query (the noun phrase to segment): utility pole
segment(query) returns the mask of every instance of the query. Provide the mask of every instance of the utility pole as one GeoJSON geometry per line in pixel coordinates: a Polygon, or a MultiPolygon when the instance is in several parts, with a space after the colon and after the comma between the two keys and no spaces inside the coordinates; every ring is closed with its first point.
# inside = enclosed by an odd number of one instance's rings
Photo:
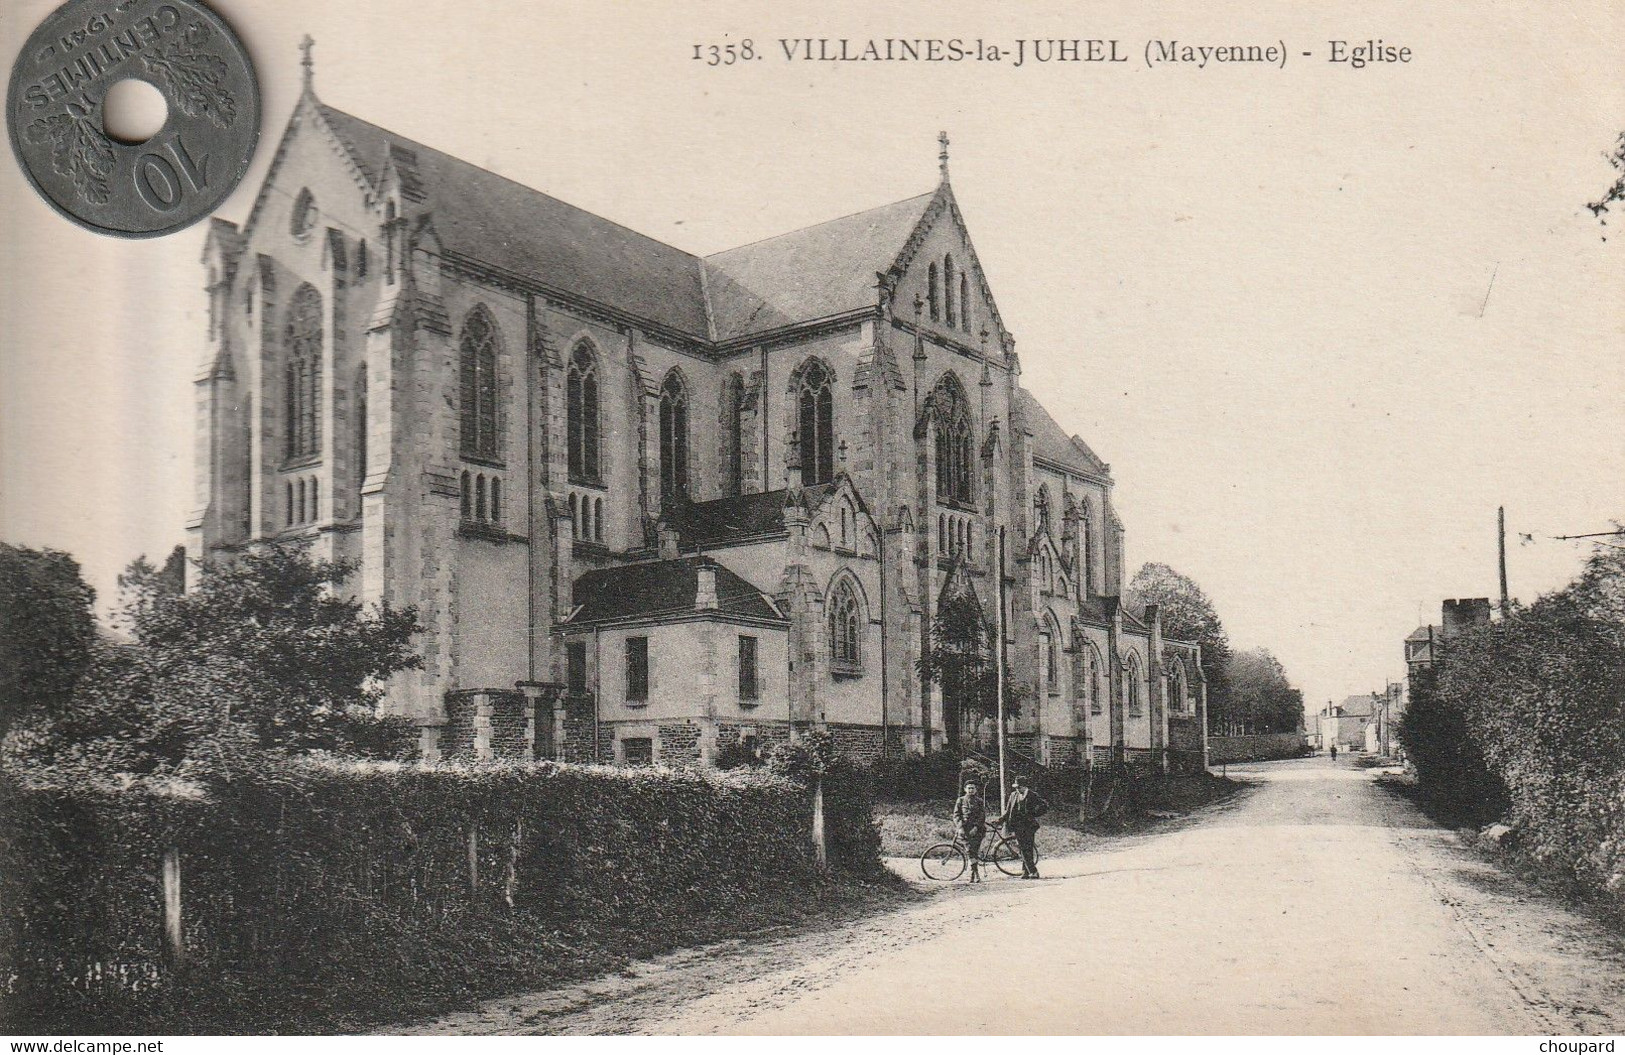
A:
{"type": "Polygon", "coordinates": [[[1510,604],[1506,556],[1506,535],[1504,506],[1499,506],[1498,511],[1498,547],[1501,614],[1503,619],[1509,616],[1510,604]]]}
{"type": "Polygon", "coordinates": [[[1004,592],[1005,528],[1000,526],[998,536],[995,598],[997,614],[995,621],[996,637],[995,648],[998,743],[999,785],[1000,790],[999,807],[1002,812],[1008,795],[1006,772],[1005,669],[1005,628],[1004,623],[1005,601],[1004,592]]]}

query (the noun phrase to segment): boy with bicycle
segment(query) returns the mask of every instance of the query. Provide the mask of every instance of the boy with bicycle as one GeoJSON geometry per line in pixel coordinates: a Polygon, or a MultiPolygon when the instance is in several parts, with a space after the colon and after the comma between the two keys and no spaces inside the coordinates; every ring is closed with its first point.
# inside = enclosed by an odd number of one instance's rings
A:
{"type": "Polygon", "coordinates": [[[952,817],[965,844],[970,864],[970,883],[980,882],[980,847],[986,833],[987,823],[983,801],[976,782],[965,782],[962,796],[955,800],[952,817]]]}

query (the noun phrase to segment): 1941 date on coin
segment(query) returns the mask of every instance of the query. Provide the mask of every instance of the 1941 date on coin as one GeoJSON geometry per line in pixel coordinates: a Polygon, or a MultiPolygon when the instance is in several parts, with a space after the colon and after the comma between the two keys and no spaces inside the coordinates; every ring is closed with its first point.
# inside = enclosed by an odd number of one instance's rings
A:
{"type": "Polygon", "coordinates": [[[258,83],[250,59],[235,34],[211,9],[196,0],[70,0],[46,19],[27,41],[13,68],[7,100],[8,132],[19,163],[38,192],[58,212],[92,231],[128,237],[152,237],[180,230],[212,212],[237,185],[253,157],[261,121],[258,83]],[[160,130],[144,142],[130,142],[113,135],[106,126],[105,103],[111,87],[129,78],[148,82],[162,94],[168,113],[160,130]]]}

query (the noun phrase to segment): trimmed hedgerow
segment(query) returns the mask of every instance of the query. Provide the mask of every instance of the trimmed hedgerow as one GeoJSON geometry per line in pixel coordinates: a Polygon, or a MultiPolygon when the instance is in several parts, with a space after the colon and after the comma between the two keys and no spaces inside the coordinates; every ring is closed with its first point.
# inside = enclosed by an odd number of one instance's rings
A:
{"type": "Polygon", "coordinates": [[[1399,731],[1426,803],[1447,819],[1480,823],[1504,817],[1512,824],[1517,850],[1548,875],[1560,878],[1588,893],[1625,897],[1625,549],[1599,548],[1576,581],[1526,607],[1517,606],[1501,620],[1446,639],[1432,675],[1418,679],[1399,731]]]}
{"type": "MultiPolygon", "coordinates": [[[[814,864],[810,834],[811,792],[806,785],[770,775],[552,765],[421,766],[307,762],[270,763],[207,791],[175,783],[87,789],[18,784],[0,787],[0,1005],[11,1030],[83,1032],[98,1028],[198,1031],[328,1030],[426,1010],[613,967],[622,959],[784,920],[787,903],[805,908],[841,896],[841,886],[814,864]],[[161,858],[169,846],[180,851],[185,939],[184,962],[171,966],[163,953],[161,858]]],[[[877,844],[864,864],[858,810],[826,792],[826,821],[840,850],[830,861],[838,871],[872,873],[877,844]]]]}

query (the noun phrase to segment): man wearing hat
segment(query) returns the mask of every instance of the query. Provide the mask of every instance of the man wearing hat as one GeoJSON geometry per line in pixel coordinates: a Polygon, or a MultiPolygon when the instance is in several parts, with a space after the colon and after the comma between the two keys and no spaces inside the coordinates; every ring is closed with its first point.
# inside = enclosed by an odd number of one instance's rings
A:
{"type": "Polygon", "coordinates": [[[1017,775],[1002,815],[998,820],[1007,826],[1016,840],[1021,853],[1023,864],[1022,879],[1038,879],[1035,839],[1039,826],[1039,819],[1049,808],[1048,803],[1030,788],[1026,775],[1017,775]]]}

